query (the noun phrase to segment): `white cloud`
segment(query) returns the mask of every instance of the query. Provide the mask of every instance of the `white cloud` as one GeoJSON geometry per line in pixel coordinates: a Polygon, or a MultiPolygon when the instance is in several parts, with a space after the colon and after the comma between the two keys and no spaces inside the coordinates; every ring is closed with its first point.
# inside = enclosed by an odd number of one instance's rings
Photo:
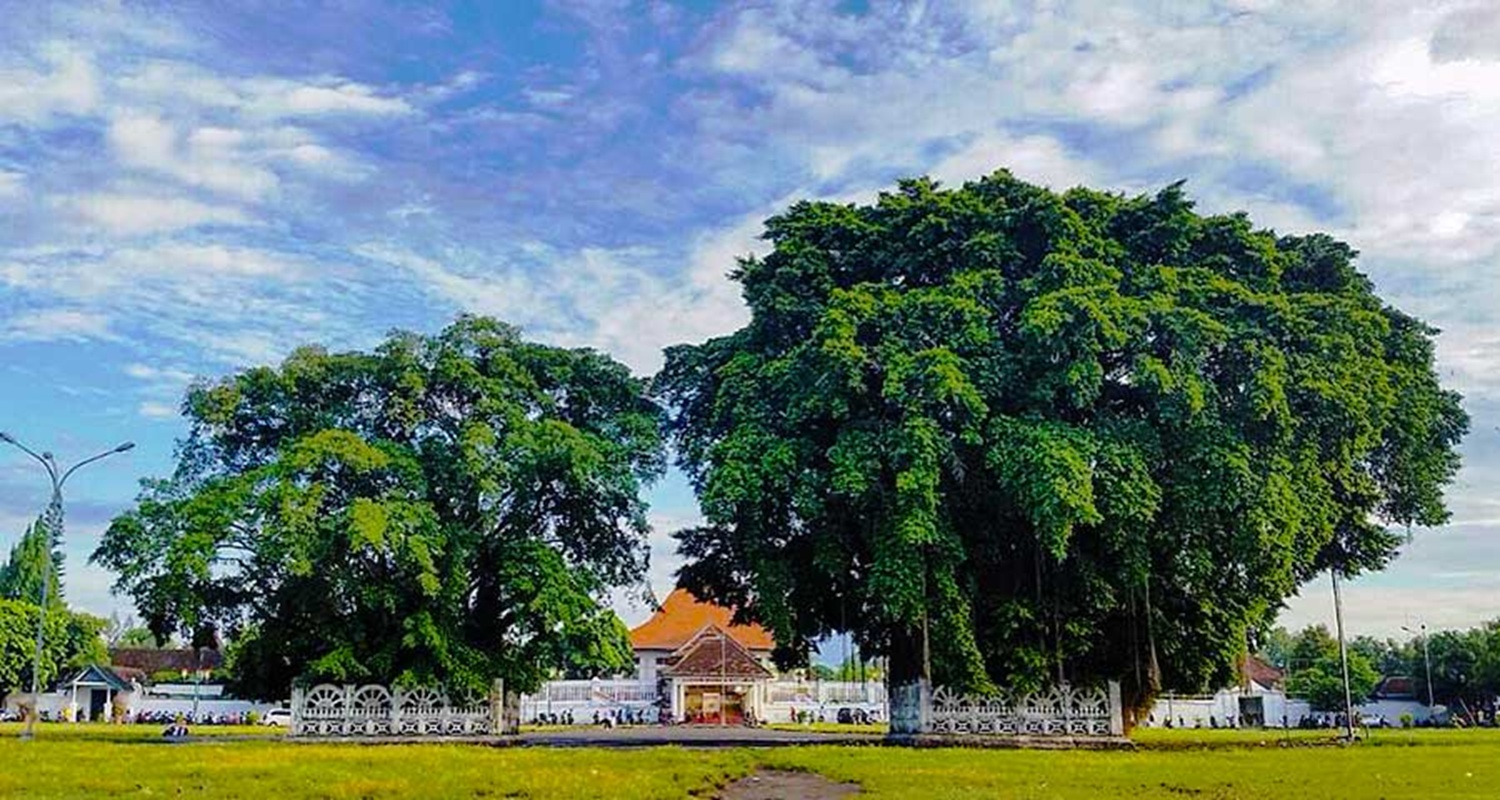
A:
{"type": "Polygon", "coordinates": [[[258,248],[159,240],[154,243],[131,247],[106,246],[47,249],[0,261],[0,288],[7,288],[43,308],[62,308],[85,314],[103,327],[114,321],[131,332],[130,340],[150,349],[152,366],[134,365],[127,374],[178,392],[183,370],[157,360],[192,358],[192,362],[239,366],[276,360],[298,344],[321,339],[339,341],[358,328],[354,306],[364,290],[346,285],[344,272],[335,263],[323,262],[314,269],[299,255],[258,248]],[[338,297],[341,315],[331,315],[323,308],[329,297],[338,297]]]}
{"type": "Polygon", "coordinates": [[[138,407],[138,413],[143,417],[154,420],[175,419],[179,414],[178,407],[169,403],[157,401],[142,401],[138,407]]]}
{"type": "Polygon", "coordinates": [[[1060,142],[1053,138],[1041,135],[1013,137],[998,132],[976,136],[959,150],[933,165],[926,173],[946,184],[955,185],[986,175],[1002,164],[1022,179],[1049,186],[1059,191],[1079,185],[1095,185],[1102,170],[1081,157],[1070,154],[1060,142]]]}
{"type": "Polygon", "coordinates": [[[159,196],[113,192],[99,192],[75,196],[68,201],[68,205],[85,220],[115,235],[134,235],[176,231],[210,224],[233,225],[251,224],[251,218],[240,209],[231,206],[207,204],[183,197],[159,196]]]}
{"type": "Polygon", "coordinates": [[[99,80],[94,63],[88,54],[62,42],[53,42],[42,47],[33,63],[22,66],[7,67],[0,64],[0,120],[8,119],[31,124],[48,124],[54,116],[81,115],[93,112],[100,100],[99,80]]]}
{"type": "Polygon", "coordinates": [[[402,269],[427,293],[465,312],[493,315],[524,326],[528,334],[569,346],[587,346],[604,350],[642,374],[651,374],[661,367],[663,347],[732,332],[749,320],[738,286],[727,278],[738,258],[767,249],[758,238],[767,210],[761,210],[728,227],[701,233],[688,247],[685,270],[663,269],[664,255],[644,247],[586,248],[567,253],[536,242],[523,246],[514,257],[455,250],[444,252],[445,261],[415,254],[390,244],[369,244],[356,249],[361,256],[402,269]]]}
{"type": "Polygon", "coordinates": [[[186,369],[175,367],[157,367],[141,363],[132,363],[126,365],[123,370],[130,377],[149,382],[185,385],[193,380],[194,374],[186,369]]]}
{"type": "MultiPolygon", "coordinates": [[[[1497,618],[1500,614],[1494,599],[1500,595],[1500,582],[1492,572],[1477,571],[1414,575],[1398,561],[1390,572],[1408,576],[1414,582],[1399,586],[1385,574],[1358,579],[1342,587],[1346,629],[1352,635],[1368,635],[1404,638],[1401,628],[1424,623],[1431,629],[1468,628],[1497,618]]],[[[1330,582],[1326,575],[1304,587],[1299,595],[1291,599],[1277,622],[1293,630],[1313,624],[1322,624],[1333,630],[1335,623],[1330,582]]]]}
{"type": "Polygon", "coordinates": [[[160,169],[170,166],[176,159],[176,132],[173,127],[157,118],[149,116],[129,116],[114,121],[109,127],[107,138],[122,163],[132,166],[145,166],[160,169]]]}
{"type": "Polygon", "coordinates": [[[341,81],[313,84],[270,79],[258,79],[245,83],[250,96],[246,102],[247,112],[272,118],[345,114],[360,115],[402,115],[414,112],[414,108],[402,98],[380,95],[371,87],[351,81],[341,81]]]}
{"type": "Polygon", "coordinates": [[[21,312],[0,323],[0,341],[83,341],[91,339],[101,339],[108,340],[117,338],[111,330],[108,318],[104,315],[76,309],[57,308],[21,312]]]}
{"type": "Polygon", "coordinates": [[[108,140],[122,165],[173,177],[189,186],[203,188],[243,200],[265,200],[275,192],[279,184],[277,174],[255,162],[264,160],[264,154],[252,147],[251,136],[240,130],[220,127],[199,127],[182,138],[175,126],[156,117],[145,115],[132,115],[113,120],[108,131],[108,140]]]}

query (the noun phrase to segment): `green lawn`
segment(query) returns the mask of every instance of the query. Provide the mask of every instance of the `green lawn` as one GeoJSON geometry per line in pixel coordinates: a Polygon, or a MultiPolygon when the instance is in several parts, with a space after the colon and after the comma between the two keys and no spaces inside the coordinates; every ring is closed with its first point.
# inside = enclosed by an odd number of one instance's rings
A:
{"type": "Polygon", "coordinates": [[[1500,737],[1446,747],[1258,748],[1116,752],[918,750],[887,748],[820,748],[772,750],[757,754],[758,764],[779,768],[812,770],[838,781],[858,781],[870,798],[1129,798],[1133,800],[1186,797],[1318,800],[1322,798],[1500,798],[1500,737]]]}
{"type": "Polygon", "coordinates": [[[865,796],[876,798],[1178,798],[1189,795],[1207,798],[1500,798],[1500,731],[1385,731],[1354,746],[1322,746],[1310,732],[1294,732],[1292,747],[1249,731],[1152,731],[1136,752],[925,750],[863,746],[720,750],[491,748],[465,745],[374,746],[288,743],[271,738],[208,737],[183,746],[160,743],[152,726],[43,726],[41,741],[26,744],[15,739],[16,726],[2,726],[0,738],[0,798],[218,797],[347,798],[527,797],[538,798],[683,798],[712,796],[716,788],[757,768],[804,770],[863,785],[865,796]]]}
{"type": "MultiPolygon", "coordinates": [[[[37,728],[39,738],[126,740],[157,740],[167,724],[141,724],[119,725],[96,723],[66,724],[44,723],[37,728]]],[[[231,725],[195,725],[190,727],[193,737],[227,737],[236,738],[255,737],[276,739],[285,735],[285,728],[271,726],[231,725]]],[[[25,727],[21,722],[0,723],[0,740],[18,737],[25,727]]]]}

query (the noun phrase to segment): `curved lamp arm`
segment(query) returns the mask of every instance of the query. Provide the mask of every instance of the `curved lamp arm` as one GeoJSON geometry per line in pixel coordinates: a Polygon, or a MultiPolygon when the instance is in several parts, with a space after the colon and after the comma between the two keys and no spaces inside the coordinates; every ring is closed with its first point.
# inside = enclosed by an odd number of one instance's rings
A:
{"type": "Polygon", "coordinates": [[[90,457],[79,462],[68,469],[57,481],[59,488],[65,483],[70,476],[80,468],[88,464],[98,461],[111,455],[128,451],[134,448],[135,444],[132,442],[125,442],[109,450],[90,457]]]}
{"type": "Polygon", "coordinates": [[[39,454],[6,432],[0,431],[0,442],[5,442],[13,445],[33,458],[43,465],[52,479],[55,487],[61,483],[50,453],[39,454]]]}

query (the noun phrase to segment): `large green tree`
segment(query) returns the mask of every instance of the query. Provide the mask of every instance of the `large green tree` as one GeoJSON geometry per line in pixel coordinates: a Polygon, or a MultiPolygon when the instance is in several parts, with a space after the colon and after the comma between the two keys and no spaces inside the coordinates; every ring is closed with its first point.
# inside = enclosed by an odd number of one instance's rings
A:
{"type": "Polygon", "coordinates": [[[64,607],[60,577],[61,556],[47,527],[39,522],[28,527],[20,539],[12,548],[6,561],[0,565],[0,597],[35,604],[40,601],[44,579],[47,583],[48,606],[57,608],[64,607]]]}
{"type": "Polygon", "coordinates": [[[93,558],[118,573],[117,589],[131,597],[158,640],[216,629],[231,635],[239,688],[253,695],[279,698],[295,679],[388,680],[478,686],[497,676],[525,690],[552,670],[620,669],[631,660],[624,627],[599,600],[612,587],[633,583],[645,572],[647,526],[640,490],[664,468],[661,414],[626,367],[595,351],[554,348],[526,341],[510,326],[482,318],[463,318],[436,337],[398,332],[373,352],[334,353],[300,348],[278,368],[255,368],[190,390],[183,408],[192,422],[172,478],[147,482],[134,508],[113,521],[93,558]]]}
{"type": "Polygon", "coordinates": [[[1079,188],[1058,194],[1001,172],[953,189],[911,179],[869,205],[801,202],[767,222],[768,256],[742,260],[734,272],[753,316],[744,329],[704,343],[671,348],[655,389],[672,410],[671,431],[701,501],[706,524],[678,533],[688,585],[706,596],[736,604],[772,629],[789,662],[820,636],[848,627],[867,653],[886,654],[896,683],[928,673],[939,683],[975,688],[1123,678],[1129,700],[1139,705],[1163,685],[1183,691],[1230,683],[1250,633],[1270,625],[1285,596],[1330,566],[1348,575],[1385,566],[1404,540],[1389,524],[1438,524],[1447,518],[1442,492],[1459,465],[1455,447],[1468,426],[1457,395],[1440,386],[1433,368],[1433,329],[1383,302],[1353,265],[1355,251],[1326,235],[1280,236],[1255,228],[1245,215],[1202,216],[1177,185],[1152,195],[1130,197],[1079,188]]]}

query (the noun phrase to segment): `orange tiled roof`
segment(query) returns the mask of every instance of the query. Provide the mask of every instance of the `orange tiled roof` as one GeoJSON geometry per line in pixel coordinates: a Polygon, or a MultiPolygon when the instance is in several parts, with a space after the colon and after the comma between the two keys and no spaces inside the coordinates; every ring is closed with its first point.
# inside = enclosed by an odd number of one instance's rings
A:
{"type": "Polygon", "coordinates": [[[747,648],[754,650],[770,650],[774,648],[774,641],[769,632],[757,624],[743,625],[731,625],[733,612],[728,608],[701,601],[685,589],[677,588],[668,595],[661,607],[650,619],[633,629],[629,635],[634,649],[654,649],[675,650],[685,644],[709,624],[728,631],[732,638],[747,648]]]}

